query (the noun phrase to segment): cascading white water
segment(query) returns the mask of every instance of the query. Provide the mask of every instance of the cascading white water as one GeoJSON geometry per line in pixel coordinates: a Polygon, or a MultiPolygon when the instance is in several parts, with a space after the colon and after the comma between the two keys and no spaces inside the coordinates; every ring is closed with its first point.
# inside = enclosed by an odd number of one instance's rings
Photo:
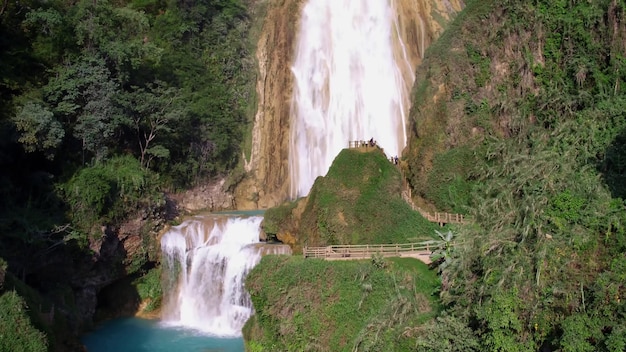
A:
{"type": "Polygon", "coordinates": [[[164,284],[164,300],[162,318],[165,323],[190,327],[212,334],[222,336],[241,336],[241,328],[253,312],[251,301],[244,287],[244,280],[247,274],[260,260],[262,254],[285,254],[285,247],[275,247],[277,251],[268,253],[267,247],[263,248],[258,247],[261,217],[237,218],[232,217],[222,218],[205,216],[191,219],[173,228],[162,237],[161,244],[163,255],[163,268],[168,278],[164,284]]]}
{"type": "Polygon", "coordinates": [[[389,156],[398,156],[406,143],[405,118],[408,102],[408,85],[404,80],[402,67],[410,64],[406,55],[401,53],[404,45],[398,35],[393,0],[360,1],[346,0],[309,0],[303,9],[295,59],[292,69],[295,83],[291,106],[291,132],[289,161],[292,198],[307,195],[316,177],[325,174],[341,149],[346,148],[349,140],[368,140],[373,137],[389,156]]]}

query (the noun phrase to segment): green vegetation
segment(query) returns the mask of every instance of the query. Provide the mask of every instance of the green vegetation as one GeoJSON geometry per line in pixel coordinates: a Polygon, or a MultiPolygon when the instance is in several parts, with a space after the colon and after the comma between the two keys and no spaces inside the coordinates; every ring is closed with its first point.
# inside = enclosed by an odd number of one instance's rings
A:
{"type": "MultiPolygon", "coordinates": [[[[510,351],[558,350],[565,351],[622,351],[626,345],[626,335],[622,326],[626,318],[625,293],[626,211],[624,185],[624,143],[626,96],[624,85],[626,58],[626,27],[622,21],[626,8],[624,1],[470,1],[440,40],[431,47],[418,71],[412,116],[415,132],[409,146],[407,175],[419,196],[443,209],[469,209],[476,226],[458,228],[458,237],[465,240],[450,253],[447,266],[443,268],[441,295],[446,311],[427,331],[441,341],[457,341],[460,331],[469,350],[510,351]]],[[[439,350],[431,345],[426,350],[439,350]]]]}
{"type": "Polygon", "coordinates": [[[134,281],[134,285],[137,287],[137,291],[142,301],[146,301],[148,302],[144,311],[151,312],[156,309],[160,308],[163,295],[163,292],[161,284],[161,275],[162,271],[160,267],[149,270],[145,275],[134,281]]]}
{"type": "Polygon", "coordinates": [[[124,220],[128,213],[134,213],[140,210],[149,213],[152,209],[163,205],[163,200],[155,187],[158,183],[154,179],[155,175],[146,171],[140,164],[138,160],[130,156],[114,157],[105,162],[81,169],[64,185],[63,194],[70,207],[69,216],[74,224],[87,233],[94,224],[117,222],[124,220]]]}
{"type": "Polygon", "coordinates": [[[476,159],[473,153],[469,148],[461,147],[451,149],[434,157],[431,170],[427,173],[427,181],[421,194],[435,205],[438,210],[464,214],[468,212],[468,206],[470,203],[470,191],[473,183],[468,177],[470,172],[475,165],[476,159]]]}
{"type": "Polygon", "coordinates": [[[328,261],[281,256],[265,256],[249,275],[246,281],[246,286],[251,294],[256,313],[244,328],[244,337],[247,342],[247,349],[254,351],[300,351],[304,350],[363,351],[412,351],[421,332],[410,327],[424,323],[437,314],[439,309],[436,299],[432,296],[439,284],[436,275],[424,264],[414,259],[400,258],[392,260],[374,258],[370,261],[328,261]]]}
{"type": "MultiPolygon", "coordinates": [[[[49,348],[58,349],[76,348],[75,344],[67,339],[70,333],[64,317],[55,310],[53,303],[38,292],[18,279],[9,272],[5,272],[4,281],[0,287],[0,351],[45,351],[49,348]]],[[[72,309],[72,302],[67,301],[67,309],[72,309]]],[[[4,265],[4,261],[0,258],[0,271],[4,265]]]]}
{"type": "Polygon", "coordinates": [[[13,280],[7,272],[7,264],[5,260],[0,257],[0,351],[31,351],[36,352],[45,351],[48,345],[48,341],[45,334],[33,326],[27,311],[28,307],[25,301],[12,287],[13,280]]]}
{"type": "Polygon", "coordinates": [[[0,350],[4,351],[27,352],[37,352],[46,351],[47,347],[47,341],[45,335],[31,325],[30,319],[26,311],[27,307],[23,299],[14,291],[7,291],[0,294],[0,332],[0,350]]]}
{"type": "Polygon", "coordinates": [[[296,221],[294,218],[294,211],[299,201],[294,202],[287,202],[279,206],[271,208],[265,211],[263,222],[263,229],[268,235],[268,239],[272,240],[276,239],[276,234],[282,229],[286,228],[296,221]]]}

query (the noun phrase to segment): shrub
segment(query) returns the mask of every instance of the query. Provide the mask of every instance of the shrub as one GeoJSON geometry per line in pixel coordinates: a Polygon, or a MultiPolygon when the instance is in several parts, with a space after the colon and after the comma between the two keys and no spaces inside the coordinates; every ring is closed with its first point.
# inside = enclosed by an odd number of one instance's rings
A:
{"type": "Polygon", "coordinates": [[[134,282],[137,288],[137,291],[142,301],[149,300],[148,304],[145,309],[148,313],[160,307],[163,294],[161,283],[161,272],[162,274],[161,266],[150,270],[143,276],[134,282]]]}
{"type": "Polygon", "coordinates": [[[134,212],[141,207],[149,208],[162,202],[162,198],[156,191],[157,184],[153,174],[141,167],[140,162],[131,156],[122,156],[79,170],[63,187],[64,194],[71,208],[71,215],[74,221],[83,232],[89,232],[92,226],[99,223],[125,219],[129,214],[134,212]]]}

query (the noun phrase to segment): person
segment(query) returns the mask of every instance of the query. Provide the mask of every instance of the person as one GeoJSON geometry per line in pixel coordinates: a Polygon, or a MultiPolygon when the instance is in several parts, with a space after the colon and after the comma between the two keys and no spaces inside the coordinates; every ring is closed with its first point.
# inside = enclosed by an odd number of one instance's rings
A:
{"type": "Polygon", "coordinates": [[[394,164],[397,165],[398,165],[398,158],[396,155],[394,159],[394,164]]]}
{"type": "Polygon", "coordinates": [[[370,148],[371,146],[372,148],[375,144],[375,143],[373,136],[369,141],[370,148]]]}

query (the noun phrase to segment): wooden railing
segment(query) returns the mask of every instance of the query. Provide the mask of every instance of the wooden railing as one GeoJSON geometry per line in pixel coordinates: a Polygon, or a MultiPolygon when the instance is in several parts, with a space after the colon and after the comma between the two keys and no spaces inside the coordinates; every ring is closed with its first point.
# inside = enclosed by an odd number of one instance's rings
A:
{"type": "Polygon", "coordinates": [[[379,244],[357,245],[334,245],[323,247],[303,247],[303,257],[308,258],[341,259],[355,259],[368,258],[374,255],[380,255],[384,257],[419,255],[429,255],[431,252],[439,247],[433,244],[417,243],[407,243],[403,244],[379,244]]]}
{"type": "Polygon", "coordinates": [[[348,141],[348,147],[349,149],[358,148],[372,148],[377,147],[377,145],[376,141],[357,140],[355,141],[348,141]]]}
{"type": "Polygon", "coordinates": [[[428,213],[426,212],[422,214],[425,218],[431,222],[435,222],[440,224],[451,223],[455,223],[464,224],[469,222],[463,214],[443,213],[436,212],[434,213],[428,213]]]}
{"type": "Polygon", "coordinates": [[[466,224],[471,222],[468,217],[462,214],[440,212],[436,212],[432,213],[424,211],[413,203],[410,196],[410,191],[406,191],[402,193],[403,198],[411,207],[414,211],[418,211],[421,215],[429,221],[437,223],[442,226],[447,223],[453,223],[466,224]]]}

